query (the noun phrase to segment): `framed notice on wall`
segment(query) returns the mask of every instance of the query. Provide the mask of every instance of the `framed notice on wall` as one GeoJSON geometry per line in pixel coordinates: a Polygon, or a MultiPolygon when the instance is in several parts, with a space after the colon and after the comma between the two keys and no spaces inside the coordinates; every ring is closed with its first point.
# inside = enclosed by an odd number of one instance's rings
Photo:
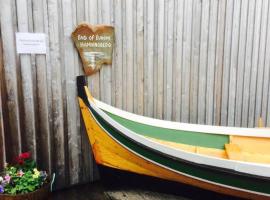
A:
{"type": "Polygon", "coordinates": [[[107,25],[92,25],[85,23],[81,23],[83,24],[78,25],[74,32],[72,34],[72,38],[79,53],[82,60],[84,70],[86,75],[90,75],[94,73],[100,69],[103,64],[112,64],[112,54],[114,43],[114,27],[107,25]]]}

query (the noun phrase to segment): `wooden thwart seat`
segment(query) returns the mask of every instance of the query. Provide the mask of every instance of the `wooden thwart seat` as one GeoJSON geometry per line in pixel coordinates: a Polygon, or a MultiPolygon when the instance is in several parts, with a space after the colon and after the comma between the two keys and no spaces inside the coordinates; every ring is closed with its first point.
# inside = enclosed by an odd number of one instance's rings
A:
{"type": "Polygon", "coordinates": [[[270,164],[270,139],[268,138],[245,137],[241,136],[230,136],[230,142],[229,144],[225,144],[225,150],[227,155],[229,159],[242,161],[251,162],[270,164]]]}

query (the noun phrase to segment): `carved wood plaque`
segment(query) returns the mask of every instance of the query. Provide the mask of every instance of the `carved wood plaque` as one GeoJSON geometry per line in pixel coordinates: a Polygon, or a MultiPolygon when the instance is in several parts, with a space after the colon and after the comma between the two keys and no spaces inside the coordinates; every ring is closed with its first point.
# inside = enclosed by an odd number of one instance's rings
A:
{"type": "Polygon", "coordinates": [[[100,69],[102,64],[112,64],[112,54],[114,43],[114,27],[106,25],[92,25],[85,23],[81,23],[83,24],[78,25],[72,34],[72,38],[79,52],[80,56],[82,60],[84,70],[86,75],[90,75],[94,73],[100,69]]]}

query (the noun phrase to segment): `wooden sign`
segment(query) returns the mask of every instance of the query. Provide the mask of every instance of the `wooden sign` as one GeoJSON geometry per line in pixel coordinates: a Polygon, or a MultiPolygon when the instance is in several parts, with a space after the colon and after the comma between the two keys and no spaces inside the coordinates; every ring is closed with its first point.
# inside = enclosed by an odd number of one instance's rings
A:
{"type": "Polygon", "coordinates": [[[114,27],[106,25],[92,25],[85,23],[81,23],[83,24],[78,25],[74,32],[72,34],[72,38],[79,52],[83,65],[86,75],[90,75],[94,73],[100,69],[102,64],[112,64],[112,54],[114,42],[114,27]]]}

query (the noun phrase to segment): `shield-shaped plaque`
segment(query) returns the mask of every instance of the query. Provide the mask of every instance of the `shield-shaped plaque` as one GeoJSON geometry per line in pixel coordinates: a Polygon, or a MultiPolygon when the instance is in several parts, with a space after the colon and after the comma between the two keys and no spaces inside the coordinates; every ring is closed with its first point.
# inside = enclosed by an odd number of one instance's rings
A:
{"type": "Polygon", "coordinates": [[[79,52],[83,64],[84,70],[86,75],[90,75],[94,73],[100,69],[102,64],[112,64],[112,53],[114,42],[114,27],[106,25],[92,25],[85,23],[81,23],[83,24],[78,25],[74,32],[72,34],[72,38],[79,52]]]}

